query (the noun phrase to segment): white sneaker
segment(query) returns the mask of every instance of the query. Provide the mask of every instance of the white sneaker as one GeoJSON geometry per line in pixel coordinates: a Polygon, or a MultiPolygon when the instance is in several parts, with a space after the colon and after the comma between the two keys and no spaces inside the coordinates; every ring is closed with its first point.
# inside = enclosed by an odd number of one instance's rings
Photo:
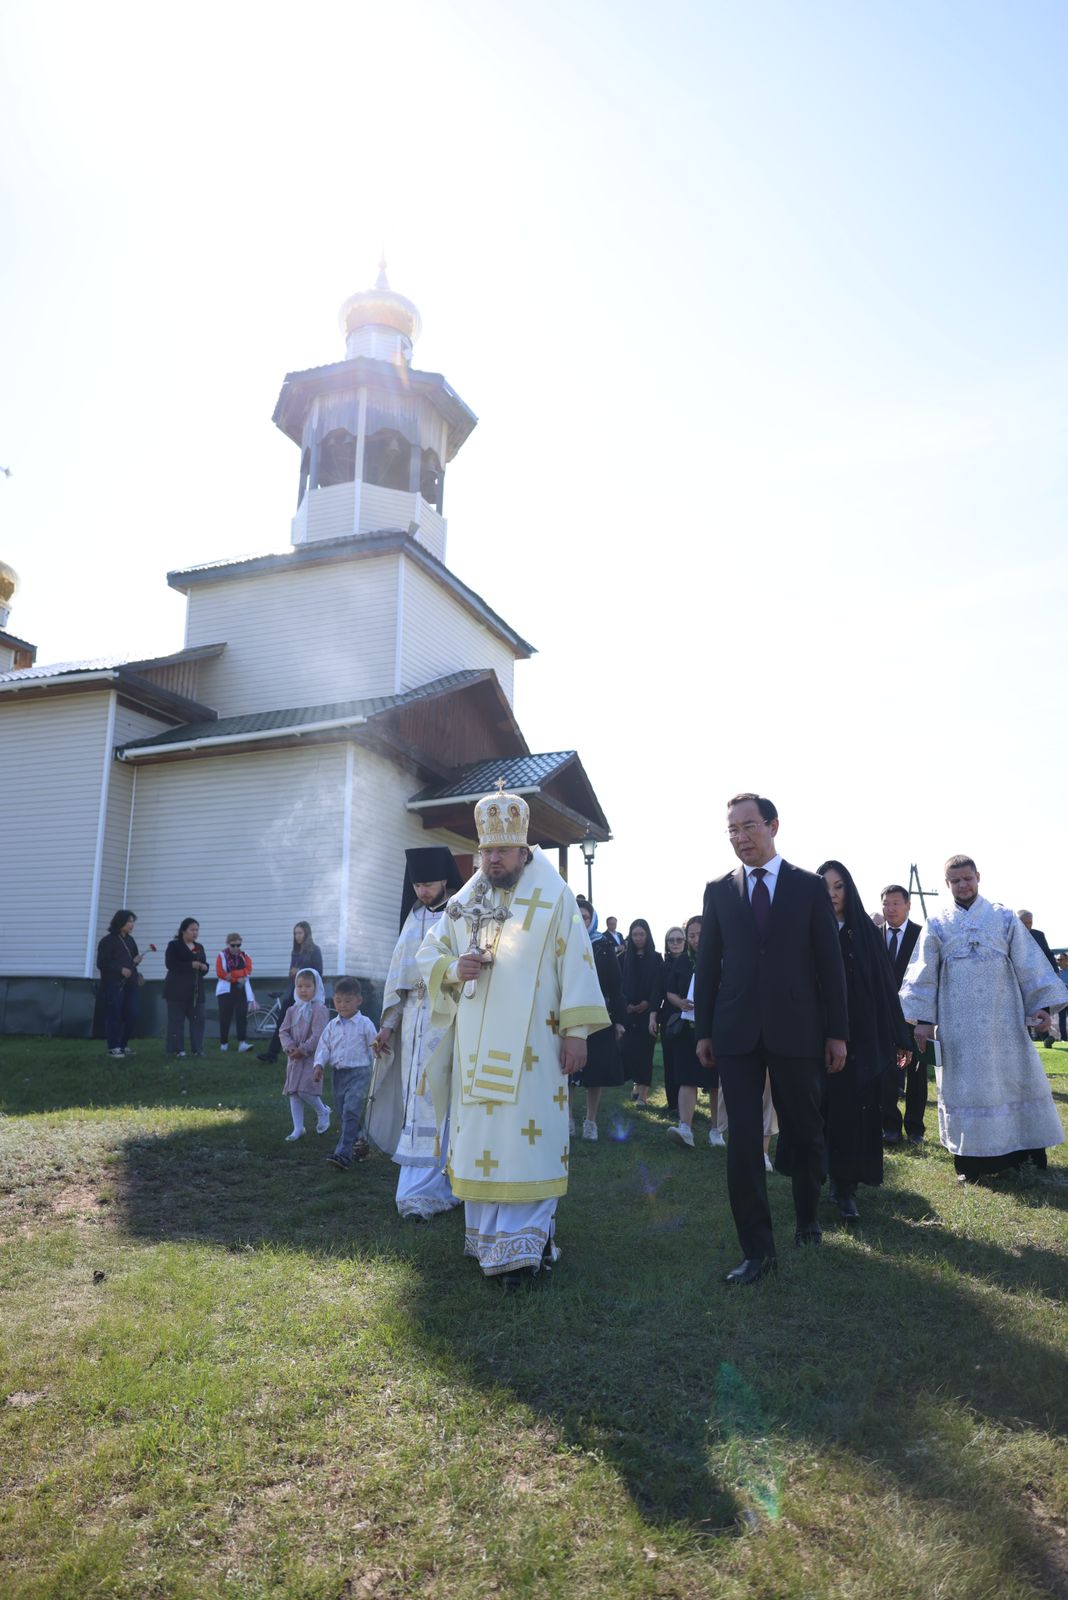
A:
{"type": "Polygon", "coordinates": [[[286,1138],[284,1142],[293,1142],[304,1136],[303,1135],[303,1130],[299,1131],[293,1130],[286,1138]]]}
{"type": "Polygon", "coordinates": [[[709,1129],[708,1140],[709,1145],[715,1148],[725,1148],[726,1142],[723,1135],[715,1126],[709,1129]]]}
{"type": "Polygon", "coordinates": [[[767,1173],[772,1173],[774,1170],[773,1164],[768,1154],[764,1153],[764,1168],[767,1173]]]}
{"type": "Polygon", "coordinates": [[[692,1130],[689,1126],[680,1123],[676,1126],[672,1126],[667,1130],[669,1135],[688,1148],[694,1148],[694,1142],[692,1130]]]}
{"type": "Polygon", "coordinates": [[[113,1058],[124,1058],[125,1053],[123,1049],[119,1048],[108,1050],[108,1055],[113,1058]]]}
{"type": "Polygon", "coordinates": [[[589,1119],[584,1119],[582,1126],[582,1138],[587,1141],[598,1141],[598,1130],[596,1122],[589,1119]]]}
{"type": "Polygon", "coordinates": [[[227,1052],[229,1048],[228,1044],[224,1043],[219,1046],[221,1052],[227,1052]]]}
{"type": "Polygon", "coordinates": [[[318,1119],[316,1130],[318,1134],[323,1134],[329,1130],[331,1122],[331,1111],[329,1107],[326,1107],[324,1115],[318,1119]]]}
{"type": "Polygon", "coordinates": [[[176,1059],[187,1059],[187,1053],[183,1050],[176,1053],[176,1059]]]}
{"type": "Polygon", "coordinates": [[[247,1042],[240,1042],[237,1047],[239,1053],[243,1053],[248,1051],[253,1047],[247,1042]]]}
{"type": "Polygon", "coordinates": [[[121,1054],[125,1057],[131,1057],[135,1056],[136,1052],[128,1047],[123,1047],[121,1054]]]}

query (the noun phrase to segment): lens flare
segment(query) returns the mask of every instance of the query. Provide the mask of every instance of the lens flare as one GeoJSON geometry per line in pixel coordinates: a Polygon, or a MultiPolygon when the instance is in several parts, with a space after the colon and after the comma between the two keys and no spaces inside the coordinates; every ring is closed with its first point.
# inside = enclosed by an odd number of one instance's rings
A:
{"type": "MultiPolygon", "coordinates": [[[[769,1436],[759,1396],[728,1361],[719,1367],[716,1388],[716,1420],[726,1447],[729,1470],[742,1490],[763,1514],[773,1520],[779,1518],[781,1501],[782,1464],[773,1441],[769,1436]]],[[[743,1511],[742,1518],[751,1527],[755,1521],[752,1512],[743,1511]]]]}

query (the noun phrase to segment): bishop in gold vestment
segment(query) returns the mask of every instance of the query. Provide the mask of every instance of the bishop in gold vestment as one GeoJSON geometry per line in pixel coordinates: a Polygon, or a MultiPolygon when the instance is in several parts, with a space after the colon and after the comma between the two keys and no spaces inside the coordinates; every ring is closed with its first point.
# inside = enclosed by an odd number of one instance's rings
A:
{"type": "Polygon", "coordinates": [[[482,866],[446,907],[446,914],[426,935],[417,960],[427,987],[433,1025],[447,1030],[427,1068],[439,1121],[449,1111],[449,1176],[454,1194],[465,1202],[466,1253],[475,1257],[487,1275],[515,1275],[555,1261],[555,1211],[558,1198],[566,1192],[569,1156],[568,1072],[582,1069],[587,1034],[609,1025],[586,932],[572,892],[539,849],[525,846],[529,809],[519,796],[497,792],[476,806],[482,866]]]}

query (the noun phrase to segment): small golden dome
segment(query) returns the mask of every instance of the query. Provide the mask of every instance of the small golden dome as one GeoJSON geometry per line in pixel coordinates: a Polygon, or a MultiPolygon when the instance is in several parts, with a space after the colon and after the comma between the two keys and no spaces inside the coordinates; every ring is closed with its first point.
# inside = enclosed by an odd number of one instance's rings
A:
{"type": "Polygon", "coordinates": [[[18,576],[14,569],[0,560],[0,606],[9,606],[18,586],[18,576]]]}
{"type": "Polygon", "coordinates": [[[389,327],[401,333],[414,343],[421,330],[421,316],[413,302],[392,290],[388,282],[384,258],[380,263],[379,274],[373,289],[356,293],[349,297],[342,306],[339,316],[341,326],[346,338],[356,329],[369,325],[389,327]]]}

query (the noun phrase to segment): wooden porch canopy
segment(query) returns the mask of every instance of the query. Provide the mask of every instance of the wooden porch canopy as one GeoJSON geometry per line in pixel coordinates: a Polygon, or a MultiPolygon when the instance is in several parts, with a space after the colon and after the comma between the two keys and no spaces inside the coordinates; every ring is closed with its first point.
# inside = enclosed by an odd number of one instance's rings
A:
{"type": "Polygon", "coordinates": [[[424,828],[443,828],[467,838],[474,838],[473,806],[503,779],[507,791],[521,796],[531,808],[529,842],[545,848],[564,848],[579,843],[588,831],[599,843],[611,839],[611,829],[575,750],[482,760],[461,770],[449,783],[432,785],[412,797],[407,808],[421,816],[424,828]]]}

